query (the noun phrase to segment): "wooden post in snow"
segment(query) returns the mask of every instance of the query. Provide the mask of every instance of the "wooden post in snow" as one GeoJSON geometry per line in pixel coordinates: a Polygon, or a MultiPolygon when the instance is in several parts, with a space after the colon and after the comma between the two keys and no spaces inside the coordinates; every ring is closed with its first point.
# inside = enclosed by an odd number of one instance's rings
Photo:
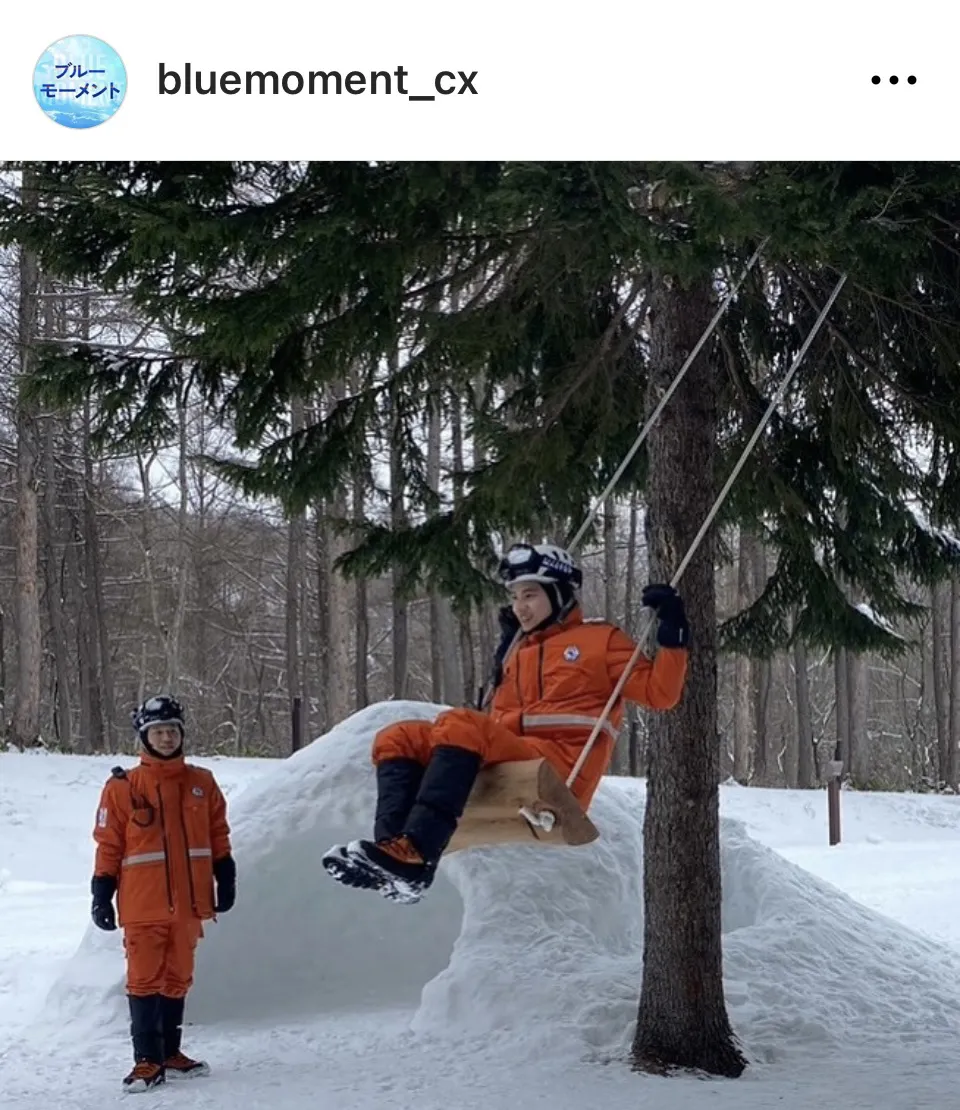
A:
{"type": "Polygon", "coordinates": [[[292,743],[291,745],[293,753],[301,749],[302,743],[302,724],[303,720],[302,707],[302,697],[298,695],[292,699],[292,743]]]}
{"type": "Polygon", "coordinates": [[[841,813],[840,806],[843,763],[839,759],[828,762],[826,770],[827,774],[828,829],[830,846],[834,846],[840,843],[841,837],[841,813]]]}

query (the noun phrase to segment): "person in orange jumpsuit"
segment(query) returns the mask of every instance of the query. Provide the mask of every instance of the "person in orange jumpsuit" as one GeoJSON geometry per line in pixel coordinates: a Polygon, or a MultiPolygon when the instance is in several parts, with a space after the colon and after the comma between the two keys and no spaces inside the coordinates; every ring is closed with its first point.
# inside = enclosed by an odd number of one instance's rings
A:
{"type": "MultiPolygon", "coordinates": [[[[499,566],[512,603],[500,611],[503,638],[495,660],[494,693],[490,714],[467,708],[444,711],[433,721],[412,720],[394,723],[377,733],[373,747],[378,793],[373,838],[333,846],[322,859],[329,874],[344,885],[373,890],[394,901],[415,903],[432,883],[437,864],[454,833],[480,768],[490,764],[545,758],[567,779],[637,645],[610,622],[584,620],[578,596],[583,574],[566,551],[553,545],[518,544],[509,550],[499,566]],[[509,650],[519,632],[517,647],[509,650]]],[[[657,710],[668,710],[679,704],[686,678],[690,631],[681,598],[672,586],[655,584],[644,588],[642,602],[656,611],[658,649],[652,659],[641,654],[571,789],[585,811],[610,763],[626,700],[657,710]]]]}
{"type": "Polygon", "coordinates": [[[206,1075],[209,1068],[180,1051],[185,999],[192,984],[196,946],[203,933],[203,921],[230,910],[236,898],[236,869],[232,854],[225,799],[211,771],[184,762],[184,711],[176,699],[161,694],[147,700],[131,715],[141,743],[140,764],[127,772],[117,766],[102,791],[94,831],[96,853],[92,886],[92,920],[104,931],[123,927],[134,1068],[123,1080],[124,1089],[137,1092],[163,1083],[168,1076],[206,1075]],[[112,903],[116,893],[118,915],[112,903]]]}

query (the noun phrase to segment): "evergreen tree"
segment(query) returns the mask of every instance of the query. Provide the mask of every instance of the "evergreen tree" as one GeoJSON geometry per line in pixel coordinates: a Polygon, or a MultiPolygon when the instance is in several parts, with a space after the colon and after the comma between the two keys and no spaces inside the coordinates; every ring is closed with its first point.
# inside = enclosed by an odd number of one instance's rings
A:
{"type": "MultiPolygon", "coordinates": [[[[102,436],[120,439],[162,432],[180,364],[188,365],[209,406],[235,423],[238,449],[254,453],[254,462],[221,464],[247,492],[279,496],[293,512],[350,480],[390,402],[411,511],[398,528],[373,520],[345,565],[368,572],[396,569],[406,589],[426,584],[463,603],[483,597],[498,536],[505,530],[542,536],[561,522],[573,529],[629,446],[657,388],[670,380],[696,336],[680,328],[683,304],[693,297],[697,326],[706,322],[716,291],[763,239],[765,261],[693,372],[710,406],[689,385],[674,400],[675,444],[659,429],[623,479],[649,490],[653,567],[662,578],[673,572],[696,515],[708,504],[808,331],[839,271],[850,277],[828,325],[743,474],[722,518],[760,528],[778,563],[761,599],[726,630],[729,645],[767,653],[791,640],[890,651],[902,645],[883,622],[914,615],[901,581],[943,576],[957,554],[923,518],[960,518],[956,469],[960,408],[957,243],[960,171],[956,164],[821,163],[744,165],[609,163],[131,163],[55,163],[35,167],[45,201],[33,212],[13,197],[0,208],[0,236],[30,244],[47,272],[125,291],[144,318],[174,336],[175,358],[82,345],[39,352],[36,393],[62,402],[95,397],[102,436]],[[483,463],[458,477],[464,494],[455,507],[438,513],[415,434],[427,388],[441,386],[464,397],[483,463]],[[308,428],[292,433],[284,419],[291,398],[346,379],[361,383],[308,428]],[[704,463],[683,481],[701,483],[686,503],[681,496],[681,444],[704,463]],[[851,586],[865,596],[881,619],[846,602],[851,586]]],[[[708,545],[690,568],[690,594],[700,637],[683,712],[654,726],[648,814],[647,961],[635,1058],[646,1065],[690,1064],[734,1075],[742,1065],[723,1011],[719,947],[712,557],[708,545]],[[705,1013],[675,993],[687,980],[689,950],[662,935],[663,924],[696,946],[705,1013]],[[703,874],[708,897],[688,880],[676,896],[669,883],[703,874]],[[667,832],[681,840],[674,865],[666,858],[667,832]]]]}

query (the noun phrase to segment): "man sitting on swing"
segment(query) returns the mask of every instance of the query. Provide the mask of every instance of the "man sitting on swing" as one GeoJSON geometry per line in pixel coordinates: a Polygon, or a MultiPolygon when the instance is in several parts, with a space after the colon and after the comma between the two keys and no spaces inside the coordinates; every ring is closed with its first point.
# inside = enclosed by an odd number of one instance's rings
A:
{"type": "MultiPolygon", "coordinates": [[[[433,880],[438,862],[454,834],[479,771],[486,765],[545,758],[566,780],[637,646],[624,632],[610,623],[584,620],[578,595],[583,575],[566,550],[550,544],[516,544],[505,554],[498,571],[512,602],[499,613],[504,637],[497,652],[491,713],[465,708],[442,712],[433,722],[418,720],[397,722],[377,732],[372,751],[378,790],[373,839],[335,846],[322,858],[326,871],[344,885],[374,890],[396,902],[417,902],[433,880]],[[517,647],[508,651],[519,631],[517,647]]],[[[609,764],[623,715],[623,699],[656,710],[669,710],[679,703],[686,678],[689,631],[682,600],[671,585],[647,585],[641,603],[657,611],[659,649],[652,660],[640,655],[571,790],[585,812],[609,764]]]]}

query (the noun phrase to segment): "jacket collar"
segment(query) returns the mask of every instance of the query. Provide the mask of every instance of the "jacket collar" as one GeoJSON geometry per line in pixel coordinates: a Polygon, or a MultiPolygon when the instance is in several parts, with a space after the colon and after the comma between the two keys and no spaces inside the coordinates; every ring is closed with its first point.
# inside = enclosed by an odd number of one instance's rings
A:
{"type": "Polygon", "coordinates": [[[151,775],[163,779],[172,779],[180,777],[184,774],[186,764],[184,754],[182,750],[176,757],[168,760],[159,759],[141,747],[140,756],[140,763],[151,775]]]}

